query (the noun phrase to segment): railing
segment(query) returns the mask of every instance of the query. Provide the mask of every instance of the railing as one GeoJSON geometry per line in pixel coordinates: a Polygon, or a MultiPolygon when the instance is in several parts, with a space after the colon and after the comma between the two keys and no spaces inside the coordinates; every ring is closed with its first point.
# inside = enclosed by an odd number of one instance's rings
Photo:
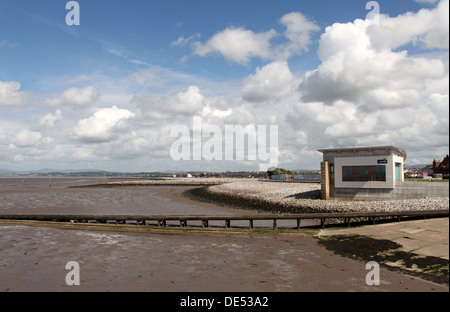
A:
{"type": "Polygon", "coordinates": [[[277,230],[277,220],[296,220],[297,224],[296,229],[300,228],[302,220],[318,220],[322,228],[326,226],[326,221],[333,220],[333,225],[339,225],[343,222],[350,226],[351,222],[356,220],[358,221],[365,220],[374,223],[378,219],[391,219],[399,221],[409,218],[445,217],[449,217],[449,210],[432,210],[430,211],[376,212],[319,213],[286,215],[248,215],[226,216],[158,216],[154,215],[148,216],[116,215],[0,215],[0,220],[46,221],[57,222],[73,222],[86,223],[91,222],[102,223],[113,222],[117,224],[126,224],[127,221],[133,221],[138,225],[151,225],[152,222],[159,226],[167,226],[167,222],[172,221],[178,221],[180,227],[188,227],[188,221],[201,221],[202,228],[209,227],[209,221],[223,221],[225,224],[225,228],[231,228],[231,221],[248,221],[248,228],[254,229],[254,221],[269,220],[273,220],[272,228],[277,230]]]}

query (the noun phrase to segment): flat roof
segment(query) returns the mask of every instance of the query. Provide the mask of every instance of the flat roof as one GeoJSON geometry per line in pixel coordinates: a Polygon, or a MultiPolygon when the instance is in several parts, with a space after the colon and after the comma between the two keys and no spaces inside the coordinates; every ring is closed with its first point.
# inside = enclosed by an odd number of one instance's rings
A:
{"type": "Polygon", "coordinates": [[[337,152],[352,152],[363,151],[384,150],[394,150],[400,153],[405,161],[407,157],[407,154],[405,150],[401,148],[393,146],[377,146],[373,147],[355,147],[341,148],[321,149],[317,150],[322,153],[337,152]]]}

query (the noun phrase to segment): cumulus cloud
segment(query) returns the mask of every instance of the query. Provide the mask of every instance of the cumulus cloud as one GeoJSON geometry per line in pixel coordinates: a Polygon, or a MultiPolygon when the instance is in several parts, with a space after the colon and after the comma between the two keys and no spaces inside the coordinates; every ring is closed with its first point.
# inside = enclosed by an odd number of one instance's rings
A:
{"type": "Polygon", "coordinates": [[[449,49],[449,0],[443,0],[438,4],[436,8],[430,9],[421,9],[418,13],[409,12],[392,18],[386,15],[380,15],[380,24],[368,27],[367,32],[371,40],[372,46],[378,50],[384,48],[395,49],[409,43],[418,44],[422,44],[429,48],[434,48],[449,49]]]}
{"type": "MultiPolygon", "coordinates": [[[[444,0],[432,8],[393,17],[381,15],[379,26],[370,21],[358,20],[347,23],[337,23],[325,28],[319,40],[317,53],[321,65],[312,67],[307,74],[295,72],[288,59],[294,55],[303,53],[313,44],[313,34],[320,29],[314,22],[298,12],[287,13],[280,20],[281,31],[271,29],[266,31],[258,32],[243,28],[228,27],[201,43],[197,34],[190,37],[180,37],[170,46],[189,47],[199,56],[208,56],[216,53],[230,62],[247,65],[252,74],[230,81],[212,81],[202,77],[153,66],[118,79],[88,76],[72,81],[67,90],[48,96],[37,104],[46,104],[30,112],[26,122],[33,121],[35,125],[26,124],[21,115],[12,121],[0,115],[0,165],[14,158],[18,161],[45,159],[50,163],[63,159],[73,168],[79,160],[101,168],[116,170],[118,162],[129,170],[231,170],[242,164],[217,162],[175,163],[170,158],[170,147],[174,140],[169,136],[174,125],[191,126],[193,116],[202,116],[202,125],[214,125],[222,128],[226,125],[279,125],[279,165],[291,169],[317,169],[321,156],[317,148],[365,145],[398,145],[407,149],[410,162],[423,163],[448,152],[449,130],[448,43],[440,37],[448,30],[448,16],[444,12],[448,1],[444,0]],[[266,62],[256,69],[248,65],[254,57],[266,62]],[[81,82],[89,87],[75,87],[81,82]]],[[[5,110],[26,102],[27,93],[22,91],[18,82],[0,82],[0,109],[5,110]]],[[[239,169],[248,169],[248,162],[239,169]]]]}
{"type": "MultiPolygon", "coordinates": [[[[194,54],[201,56],[206,56],[212,53],[217,53],[221,55],[230,62],[246,65],[252,57],[257,57],[263,60],[286,60],[294,54],[300,54],[308,49],[308,47],[311,43],[311,34],[321,29],[317,25],[300,12],[292,12],[285,15],[279,21],[286,29],[282,35],[273,29],[263,32],[256,33],[242,27],[230,27],[217,33],[204,43],[197,41],[192,43],[194,54]],[[281,43],[277,45],[272,45],[271,40],[277,37],[283,37],[286,43],[281,43]]],[[[172,43],[172,46],[183,45],[192,40],[192,36],[186,39],[181,37],[176,41],[172,43]]]]}
{"type": "Polygon", "coordinates": [[[84,88],[73,87],[66,90],[60,94],[52,97],[48,97],[43,100],[44,105],[51,106],[66,106],[64,105],[79,107],[87,106],[92,104],[98,100],[100,95],[98,91],[92,86],[88,86],[84,88]]]}
{"type": "Polygon", "coordinates": [[[318,52],[322,62],[318,69],[308,74],[300,86],[300,90],[304,101],[320,101],[330,104],[338,100],[352,101],[357,103],[367,110],[383,107],[394,107],[410,105],[418,102],[420,98],[419,90],[424,89],[427,79],[441,79],[446,75],[445,64],[439,59],[433,59],[421,57],[410,57],[406,51],[395,52],[389,49],[378,50],[373,47],[368,29],[372,25],[367,21],[357,20],[353,23],[338,24],[328,27],[321,38],[318,52]]]}
{"type": "Polygon", "coordinates": [[[191,115],[196,113],[202,110],[204,102],[204,97],[201,93],[199,88],[196,86],[190,86],[186,92],[182,92],[178,93],[177,98],[178,99],[177,103],[172,106],[172,112],[187,115],[191,115]]]}
{"type": "Polygon", "coordinates": [[[19,106],[25,104],[28,99],[28,95],[24,92],[20,91],[21,87],[20,83],[16,81],[0,81],[0,105],[9,106],[19,106]]]}
{"type": "Polygon", "coordinates": [[[59,109],[57,109],[54,114],[50,113],[47,114],[39,119],[39,125],[42,127],[53,127],[55,124],[57,122],[61,120],[62,120],[62,111],[59,109]]]}
{"type": "Polygon", "coordinates": [[[271,57],[270,41],[276,34],[276,30],[270,30],[266,32],[258,33],[242,28],[228,28],[216,34],[205,43],[203,44],[199,42],[196,43],[194,53],[200,56],[205,56],[213,52],[221,54],[226,59],[229,61],[241,64],[247,64],[251,57],[259,57],[263,59],[267,59],[271,57]]]}
{"type": "Polygon", "coordinates": [[[292,90],[291,85],[294,77],[289,68],[287,62],[284,61],[280,62],[273,62],[261,68],[257,68],[255,74],[244,79],[244,84],[242,88],[242,93],[245,100],[252,102],[259,102],[270,99],[282,97],[291,94],[292,90]]]}
{"type": "Polygon", "coordinates": [[[394,17],[381,16],[379,26],[368,20],[356,20],[351,23],[336,23],[326,28],[319,41],[318,54],[322,63],[315,69],[307,73],[298,87],[301,101],[294,107],[292,116],[287,119],[290,125],[295,129],[301,128],[309,137],[311,142],[320,142],[317,147],[376,145],[399,145],[414,153],[422,148],[448,150],[448,63],[444,62],[444,56],[448,54],[448,0],[443,0],[434,9],[423,9],[415,13],[411,12],[394,17]],[[445,49],[439,52],[411,55],[407,49],[419,43],[423,49],[445,49]],[[437,39],[443,32],[447,36],[446,40],[437,39]]]}
{"type": "Polygon", "coordinates": [[[19,147],[29,147],[33,146],[42,139],[42,135],[38,132],[34,132],[27,129],[24,129],[16,134],[15,137],[14,145],[15,145],[19,147]]]}
{"type": "Polygon", "coordinates": [[[290,41],[284,45],[276,48],[280,51],[281,59],[287,59],[293,54],[300,54],[303,52],[307,51],[311,43],[311,37],[313,33],[319,31],[320,27],[315,23],[309,20],[306,16],[299,12],[294,12],[286,14],[282,17],[280,21],[286,28],[284,35],[290,41]]]}
{"type": "Polygon", "coordinates": [[[77,139],[85,142],[92,143],[105,142],[113,140],[115,135],[114,128],[121,124],[119,122],[135,117],[135,114],[126,109],[120,109],[115,106],[112,107],[100,109],[89,118],[80,120],[74,130],[77,139]]]}
{"type": "Polygon", "coordinates": [[[53,148],[54,139],[44,136],[39,132],[27,129],[23,129],[18,132],[12,137],[9,140],[10,142],[7,147],[11,155],[15,155],[14,158],[16,160],[21,160],[32,157],[37,158],[45,156],[49,149],[53,148]]]}

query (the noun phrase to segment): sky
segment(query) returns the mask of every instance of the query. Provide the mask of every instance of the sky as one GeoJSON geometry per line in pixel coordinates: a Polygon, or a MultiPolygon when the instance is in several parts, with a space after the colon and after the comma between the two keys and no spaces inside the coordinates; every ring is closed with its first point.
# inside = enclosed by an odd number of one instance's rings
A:
{"type": "MultiPolygon", "coordinates": [[[[431,0],[362,1],[358,0],[313,1],[295,0],[193,0],[189,1],[175,0],[78,0],[79,10],[64,0],[0,0],[0,169],[18,170],[59,169],[96,169],[123,172],[260,170],[263,164],[294,170],[319,168],[322,155],[316,150],[324,148],[395,145],[408,152],[407,164],[430,164],[435,159],[443,159],[449,150],[449,0],[431,0]],[[226,158],[225,134],[228,126],[255,129],[258,136],[256,151],[250,143],[242,158],[238,157],[238,145],[231,147],[231,158],[226,158]],[[200,141],[195,141],[195,120],[201,120],[200,141]],[[263,148],[277,157],[262,157],[263,148]],[[180,159],[173,155],[187,150],[186,157],[180,159]],[[200,145],[201,158],[197,160],[194,156],[200,145]],[[188,133],[179,132],[175,129],[187,129],[188,133]],[[277,136],[270,137],[274,128],[277,136]]],[[[249,135],[243,142],[251,142],[256,137],[249,135]]]]}

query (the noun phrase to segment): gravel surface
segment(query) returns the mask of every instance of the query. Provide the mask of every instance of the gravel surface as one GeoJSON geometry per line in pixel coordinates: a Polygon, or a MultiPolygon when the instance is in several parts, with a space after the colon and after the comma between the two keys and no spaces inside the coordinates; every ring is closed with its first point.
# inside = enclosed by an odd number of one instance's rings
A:
{"type": "Polygon", "coordinates": [[[207,189],[213,195],[223,195],[248,199],[257,202],[263,201],[269,204],[265,206],[272,206],[279,212],[289,213],[310,212],[343,212],[366,211],[404,211],[439,210],[449,210],[449,197],[394,200],[330,200],[328,201],[320,200],[320,184],[298,183],[267,182],[255,181],[241,181],[227,184],[212,186],[207,189]]]}

